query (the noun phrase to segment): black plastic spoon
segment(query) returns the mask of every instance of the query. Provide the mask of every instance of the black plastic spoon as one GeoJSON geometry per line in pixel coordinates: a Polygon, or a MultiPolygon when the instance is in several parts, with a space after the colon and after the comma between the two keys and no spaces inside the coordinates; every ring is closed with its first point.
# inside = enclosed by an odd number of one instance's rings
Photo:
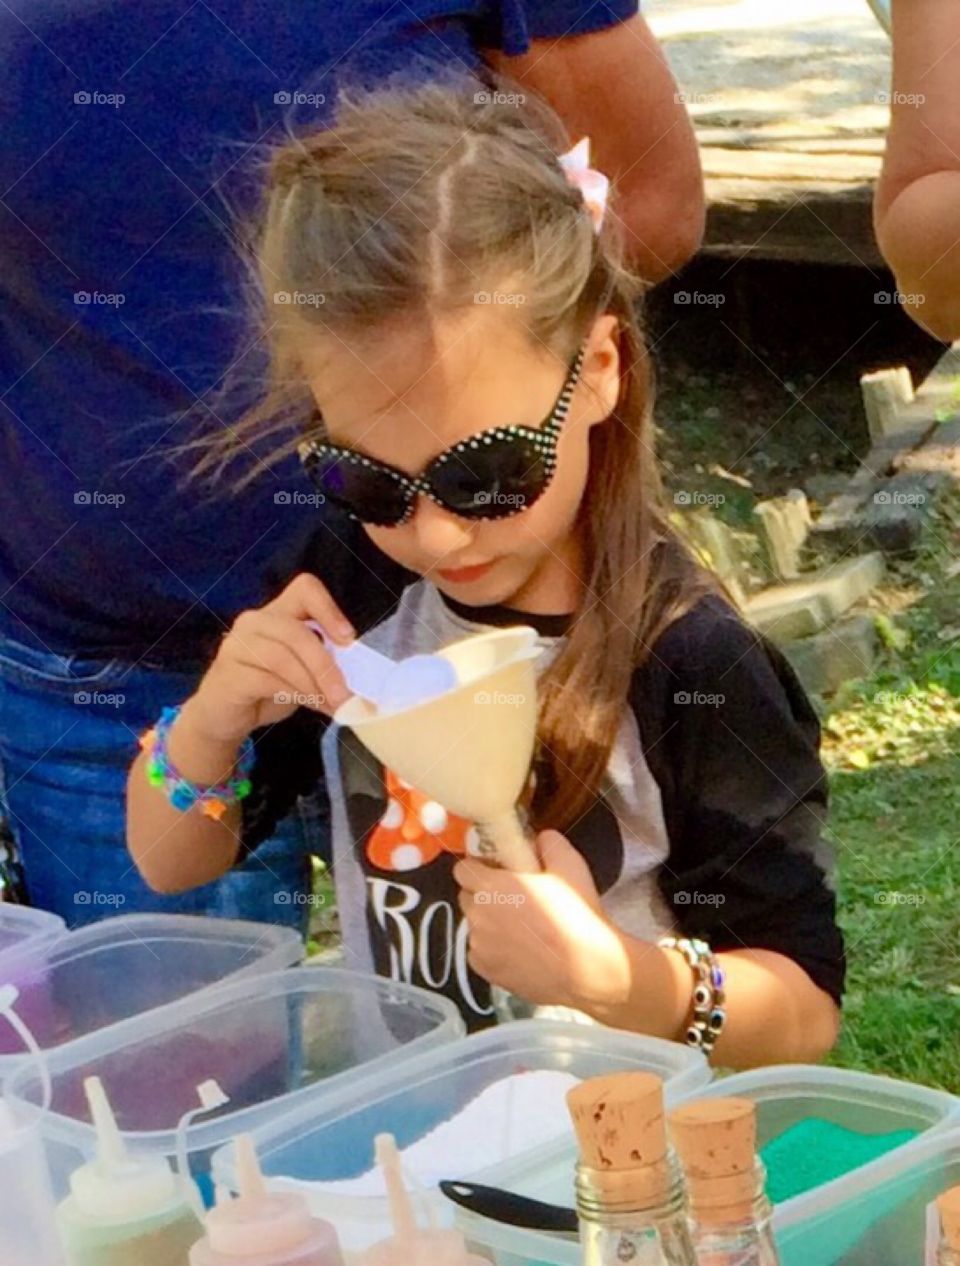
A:
{"type": "Polygon", "coordinates": [[[470,1212],[504,1224],[523,1229],[569,1235],[578,1234],[578,1219],[575,1210],[542,1202],[497,1188],[462,1181],[440,1181],[439,1188],[446,1197],[470,1212]]]}

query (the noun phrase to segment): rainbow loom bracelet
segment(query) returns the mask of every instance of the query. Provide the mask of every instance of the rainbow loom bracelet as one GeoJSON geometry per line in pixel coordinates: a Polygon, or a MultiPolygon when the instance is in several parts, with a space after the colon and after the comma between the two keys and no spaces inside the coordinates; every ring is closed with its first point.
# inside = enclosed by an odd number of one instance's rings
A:
{"type": "Polygon", "coordinates": [[[657,941],[660,948],[676,950],[683,954],[695,977],[693,996],[694,1018],[686,1032],[685,1039],[687,1044],[703,1051],[709,1058],[726,1022],[725,999],[725,974],[710,947],[705,941],[695,938],[680,938],[668,936],[657,941]]]}
{"type": "Polygon", "coordinates": [[[196,804],[201,804],[204,815],[217,819],[221,818],[229,805],[240,801],[250,794],[252,787],[250,776],[255,758],[255,746],[249,735],[243,742],[233,775],[226,781],[206,788],[183,777],[170,760],[167,749],[169,731],[181,710],[180,706],[164,708],[157,724],[140,738],[140,747],[148,753],[147,779],[152,786],[164,789],[172,805],[181,812],[186,812],[196,804]]]}

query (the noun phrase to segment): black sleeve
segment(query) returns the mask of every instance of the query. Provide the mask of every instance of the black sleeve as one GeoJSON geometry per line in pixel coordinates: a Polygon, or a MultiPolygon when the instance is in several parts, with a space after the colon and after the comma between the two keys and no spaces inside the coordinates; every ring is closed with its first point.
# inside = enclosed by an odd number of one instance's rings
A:
{"type": "MultiPolygon", "coordinates": [[[[297,547],[282,552],[270,566],[263,582],[262,602],[266,602],[279,593],[295,575],[305,571],[318,575],[360,634],[370,629],[395,610],[403,589],[415,576],[393,563],[375,547],[361,527],[328,511],[318,525],[312,523],[297,547]]],[[[286,720],[253,732],[257,758],[251,775],[252,791],[243,801],[241,860],[272,835],[278,823],[292,810],[299,796],[324,790],[320,743],[329,719],[303,707],[286,720]]]]}
{"type": "Polygon", "coordinates": [[[635,674],[633,700],[647,762],[660,788],[671,851],[660,873],[660,887],[683,935],[707,938],[714,949],[759,948],[776,951],[796,961],[820,987],[840,1003],[845,979],[845,958],[832,883],[832,859],[821,837],[827,809],[827,780],[819,754],[820,722],[794,673],[782,654],[747,626],[720,598],[707,598],[665,632],[647,663],[635,674]]]}

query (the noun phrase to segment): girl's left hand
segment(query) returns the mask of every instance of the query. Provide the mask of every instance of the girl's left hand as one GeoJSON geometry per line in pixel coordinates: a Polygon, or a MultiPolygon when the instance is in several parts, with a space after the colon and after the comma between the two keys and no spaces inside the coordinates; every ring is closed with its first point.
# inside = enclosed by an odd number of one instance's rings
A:
{"type": "Polygon", "coordinates": [[[470,928],[469,965],[485,979],[537,1005],[563,1005],[586,1011],[618,1004],[630,995],[630,964],[621,935],[602,912],[598,891],[587,863],[562,834],[553,830],[540,833],[537,842],[544,869],[540,874],[516,874],[489,866],[471,857],[457,864],[453,875],[461,888],[459,903],[470,928]]]}

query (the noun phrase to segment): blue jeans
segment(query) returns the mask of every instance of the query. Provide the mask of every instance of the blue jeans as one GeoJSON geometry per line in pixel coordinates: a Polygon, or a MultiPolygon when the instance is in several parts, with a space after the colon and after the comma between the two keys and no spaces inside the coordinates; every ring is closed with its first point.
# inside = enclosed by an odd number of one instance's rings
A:
{"type": "Polygon", "coordinates": [[[163,706],[180,703],[192,693],[206,665],[168,666],[142,661],[138,664],[73,656],[61,657],[0,637],[0,806],[12,833],[30,903],[61,915],[71,927],[93,922],[112,914],[142,912],[175,912],[247,919],[287,925],[306,931],[311,853],[323,849],[324,820],[318,803],[302,802],[252,856],[221,879],[180,895],[161,895],[151,891],[138,874],[125,845],[125,785],[130,766],[138,752],[138,736],[156,720],[163,706]]]}

